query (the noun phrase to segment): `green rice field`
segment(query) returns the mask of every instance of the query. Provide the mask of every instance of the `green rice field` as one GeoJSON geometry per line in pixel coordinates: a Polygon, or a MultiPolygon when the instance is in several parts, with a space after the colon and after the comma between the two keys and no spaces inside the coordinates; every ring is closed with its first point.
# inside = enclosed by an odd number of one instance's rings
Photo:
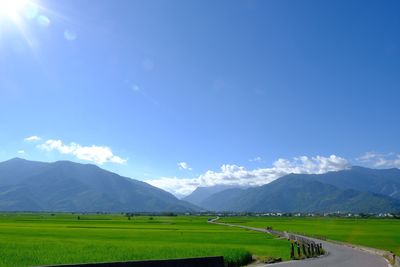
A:
{"type": "MultiPolygon", "coordinates": [[[[288,260],[289,252],[288,242],[263,233],[255,232],[239,228],[211,224],[207,223],[208,216],[134,216],[129,219],[123,215],[36,214],[18,213],[0,213],[0,266],[35,266],[55,264],[97,262],[121,261],[151,259],[165,259],[224,255],[226,266],[238,266],[249,262],[251,257],[262,259],[273,257],[288,260]]],[[[224,217],[219,221],[262,228],[270,226],[278,230],[284,230],[393,251],[400,256],[400,220],[388,219],[307,218],[287,217],[224,217]]]]}
{"type": "Polygon", "coordinates": [[[172,217],[147,216],[127,217],[123,215],[85,215],[63,214],[21,214],[0,214],[0,266],[31,266],[57,264],[137,260],[146,259],[164,259],[207,256],[224,256],[226,266],[233,266],[246,263],[252,255],[259,258],[278,257],[288,260],[288,241],[276,239],[269,235],[237,228],[208,224],[207,217],[198,217],[182,216],[172,217]]]}
{"type": "Polygon", "coordinates": [[[300,233],[312,236],[319,237],[361,245],[395,252],[398,255],[400,255],[400,219],[377,219],[370,218],[366,219],[358,218],[343,218],[321,217],[318,218],[312,217],[227,217],[220,220],[222,222],[237,224],[261,228],[271,226],[277,230],[285,230],[296,233],[300,233]]]}

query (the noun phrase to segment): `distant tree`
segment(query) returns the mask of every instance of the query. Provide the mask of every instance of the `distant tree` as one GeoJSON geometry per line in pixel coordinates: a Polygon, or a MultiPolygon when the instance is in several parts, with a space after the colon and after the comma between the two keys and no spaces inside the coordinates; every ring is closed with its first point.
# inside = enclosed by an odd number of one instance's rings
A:
{"type": "Polygon", "coordinates": [[[176,216],[178,215],[172,212],[167,212],[162,215],[167,216],[176,216]]]}

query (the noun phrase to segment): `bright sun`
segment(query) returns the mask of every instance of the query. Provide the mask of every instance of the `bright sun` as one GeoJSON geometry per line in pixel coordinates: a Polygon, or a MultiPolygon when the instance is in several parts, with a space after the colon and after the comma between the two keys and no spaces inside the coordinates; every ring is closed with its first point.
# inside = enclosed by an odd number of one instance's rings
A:
{"type": "Polygon", "coordinates": [[[42,13],[45,9],[38,4],[41,0],[0,0],[0,35],[1,39],[6,37],[6,33],[19,33],[33,49],[34,40],[30,32],[29,24],[33,22],[37,22],[39,26],[47,27],[50,23],[50,19],[46,15],[42,13]]]}
{"type": "Polygon", "coordinates": [[[3,18],[5,17],[14,20],[18,20],[21,14],[29,3],[29,1],[27,0],[0,0],[0,17],[3,18]]]}

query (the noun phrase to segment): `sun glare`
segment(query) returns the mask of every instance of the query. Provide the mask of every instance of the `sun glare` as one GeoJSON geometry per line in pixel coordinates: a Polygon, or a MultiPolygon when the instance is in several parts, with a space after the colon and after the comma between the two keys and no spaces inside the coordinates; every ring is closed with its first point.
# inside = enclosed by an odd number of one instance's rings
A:
{"type": "Polygon", "coordinates": [[[13,20],[18,20],[21,15],[21,14],[29,3],[29,1],[27,0],[0,0],[0,14],[1,18],[5,18],[3,17],[9,18],[13,20]]]}

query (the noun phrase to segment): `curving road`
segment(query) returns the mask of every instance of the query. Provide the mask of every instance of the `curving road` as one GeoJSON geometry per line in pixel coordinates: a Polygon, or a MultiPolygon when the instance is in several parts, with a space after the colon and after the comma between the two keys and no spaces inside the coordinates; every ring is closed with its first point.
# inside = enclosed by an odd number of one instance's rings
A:
{"type": "MultiPolygon", "coordinates": [[[[278,267],[337,267],[341,266],[346,267],[386,267],[390,266],[384,258],[380,256],[361,251],[360,250],[341,245],[339,245],[328,242],[318,240],[315,242],[321,243],[326,251],[328,251],[328,255],[317,258],[298,261],[282,262],[284,263],[274,264],[278,267]]],[[[259,266],[265,266],[264,264],[259,266]]]]}
{"type": "MultiPolygon", "coordinates": [[[[289,267],[386,267],[390,266],[386,260],[383,257],[356,249],[342,245],[339,245],[328,242],[307,237],[309,239],[315,240],[318,243],[322,243],[323,247],[328,253],[328,255],[317,258],[308,259],[299,261],[292,261],[273,264],[265,264],[251,265],[254,266],[266,266],[289,267]]],[[[238,227],[250,230],[268,233],[268,231],[264,229],[244,226],[221,223],[217,222],[218,218],[210,221],[210,223],[218,224],[233,227],[238,227]]]]}

